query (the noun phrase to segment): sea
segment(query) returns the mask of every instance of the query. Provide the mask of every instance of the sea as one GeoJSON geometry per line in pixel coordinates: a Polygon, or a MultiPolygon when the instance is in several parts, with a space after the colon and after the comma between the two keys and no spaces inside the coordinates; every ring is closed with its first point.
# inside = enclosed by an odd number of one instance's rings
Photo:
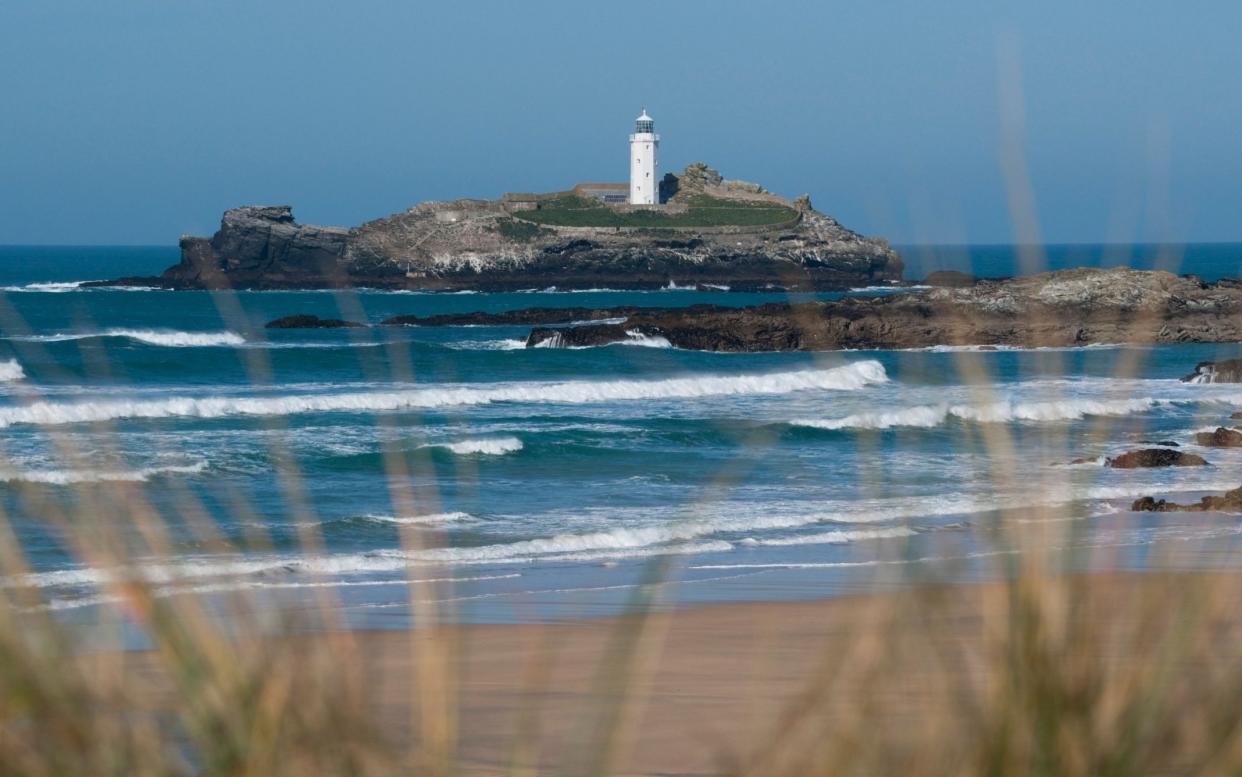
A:
{"type": "MultiPolygon", "coordinates": [[[[289,292],[188,292],[82,287],[84,281],[158,273],[178,259],[176,247],[0,247],[0,501],[5,585],[36,591],[34,604],[72,623],[93,624],[124,605],[113,582],[138,578],[171,602],[191,593],[225,605],[237,598],[315,621],[326,606],[336,621],[371,628],[404,628],[426,617],[493,624],[613,615],[653,596],[668,604],[820,598],[929,581],[967,581],[1003,575],[1037,553],[1069,571],[1231,567],[1242,531],[1238,515],[1130,512],[1130,502],[1144,494],[1190,501],[1242,485],[1242,451],[1197,447],[1194,432],[1220,426],[1242,405],[1242,386],[1181,383],[1199,361],[1242,356],[1241,344],[1018,350],[961,348],[815,353],[712,354],[677,350],[657,338],[585,349],[523,348],[527,327],[372,328],[340,330],[266,330],[264,322],[298,312],[375,323],[393,315],[508,310],[537,306],[732,305],[842,296],[733,293],[671,287],[650,292],[532,290],[517,293],[289,292]],[[1210,466],[1137,471],[1103,467],[1106,457],[1159,442],[1208,459],[1210,466]]],[[[909,280],[941,268],[994,276],[1081,266],[1130,266],[1196,274],[1209,281],[1242,275],[1242,244],[1175,246],[902,246],[909,280]]],[[[847,294],[889,294],[892,287],[868,287],[847,294]]]]}

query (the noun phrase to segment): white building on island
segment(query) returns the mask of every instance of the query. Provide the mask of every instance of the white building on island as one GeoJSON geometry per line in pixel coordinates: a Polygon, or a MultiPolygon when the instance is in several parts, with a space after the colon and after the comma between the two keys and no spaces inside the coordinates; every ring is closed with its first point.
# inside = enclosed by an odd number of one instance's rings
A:
{"type": "Polygon", "coordinates": [[[659,185],[657,175],[657,152],[660,138],[654,131],[654,121],[643,108],[641,115],[637,118],[635,132],[630,135],[630,146],[631,166],[629,203],[635,205],[654,205],[659,203],[659,185]]]}

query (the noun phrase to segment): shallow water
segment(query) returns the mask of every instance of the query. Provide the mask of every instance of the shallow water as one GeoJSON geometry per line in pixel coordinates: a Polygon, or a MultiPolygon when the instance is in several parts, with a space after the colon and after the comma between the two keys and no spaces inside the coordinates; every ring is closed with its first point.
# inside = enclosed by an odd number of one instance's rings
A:
{"type": "MultiPolygon", "coordinates": [[[[154,580],[167,591],[252,591],[284,603],[329,587],[339,593],[345,617],[367,625],[404,624],[409,616],[407,580],[435,580],[436,594],[464,620],[503,621],[614,613],[652,574],[674,580],[666,595],[680,602],[821,596],[936,576],[960,579],[1003,572],[1017,545],[1053,548],[1068,567],[1229,566],[1242,523],[1232,516],[1127,513],[1130,500],[1152,493],[1185,499],[1238,486],[1242,451],[1201,450],[1188,443],[1194,430],[1216,426],[1242,403],[1242,387],[1180,384],[1197,361],[1242,355],[1239,345],[1024,351],[934,350],[821,354],[706,354],[635,345],[569,350],[519,348],[528,327],[264,331],[263,322],[293,312],[375,321],[394,315],[552,306],[751,304],[786,296],[685,291],[480,294],[277,292],[211,293],[77,289],[74,281],[156,272],[175,260],[175,249],[2,249],[0,257],[0,499],[34,567],[28,577],[67,618],[89,618],[105,599],[97,584],[119,571],[83,566],[83,548],[66,544],[65,522],[130,542],[148,509],[169,528],[169,555],[124,570],[154,580]],[[1104,456],[1163,439],[1204,455],[1213,467],[1123,472],[1099,466],[1104,456]]],[[[1186,250],[1180,271],[1230,275],[1226,252],[1186,250]]]]}

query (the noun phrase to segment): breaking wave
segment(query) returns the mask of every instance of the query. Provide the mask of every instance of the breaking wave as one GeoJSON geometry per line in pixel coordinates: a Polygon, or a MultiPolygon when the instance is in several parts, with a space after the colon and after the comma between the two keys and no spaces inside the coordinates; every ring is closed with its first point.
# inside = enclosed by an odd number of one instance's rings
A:
{"type": "Polygon", "coordinates": [[[456,350],[524,350],[527,342],[523,339],[502,339],[500,340],[468,340],[444,343],[446,347],[456,350]]]}
{"type": "Polygon", "coordinates": [[[791,421],[790,425],[829,430],[858,429],[880,430],[901,427],[912,428],[933,428],[953,419],[981,423],[1003,423],[1015,421],[1041,422],[1075,420],[1090,416],[1119,416],[1144,412],[1158,406],[1172,404],[1172,400],[1165,400],[1146,397],[1128,400],[1069,400],[1061,402],[1019,402],[1005,401],[975,405],[951,405],[919,406],[886,412],[877,412],[853,414],[839,419],[799,419],[791,421]]]}
{"type": "Polygon", "coordinates": [[[521,440],[515,437],[471,439],[454,442],[428,444],[422,447],[429,448],[440,448],[447,449],[458,455],[501,455],[522,450],[523,444],[521,440]]]}
{"type": "Polygon", "coordinates": [[[69,282],[38,282],[15,286],[8,286],[0,287],[0,291],[9,292],[28,292],[61,293],[81,290],[83,285],[93,281],[73,281],[69,282]]]}
{"type": "Polygon", "coordinates": [[[402,525],[414,525],[433,526],[472,522],[474,517],[469,514],[462,512],[444,512],[410,516],[399,516],[371,514],[364,516],[364,520],[379,523],[402,525]]]}
{"type": "Polygon", "coordinates": [[[580,350],[598,347],[606,347],[620,345],[660,348],[673,348],[672,344],[663,336],[646,334],[638,330],[626,330],[626,340],[620,340],[599,345],[566,345],[563,335],[559,332],[554,333],[545,339],[536,343],[531,347],[542,349],[555,349],[580,350]]]}
{"type": "Polygon", "coordinates": [[[9,471],[0,470],[0,481],[9,482],[23,482],[56,485],[65,485],[106,482],[145,482],[154,477],[169,474],[198,474],[206,470],[207,464],[204,460],[191,465],[153,467],[134,470],[43,470],[9,471]]]}
{"type": "Polygon", "coordinates": [[[458,406],[474,406],[500,402],[522,402],[579,404],[646,399],[688,399],[731,395],[782,394],[807,390],[855,390],[888,381],[885,370],[878,361],[867,360],[836,368],[731,376],[708,375],[657,380],[571,381],[566,382],[465,385],[391,391],[249,397],[170,397],[161,399],[123,400],[65,403],[41,401],[27,405],[0,408],[0,429],[23,424],[58,425],[127,419],[190,418],[213,418],[233,416],[278,416],[318,412],[378,412],[458,406]]]}
{"type": "Polygon", "coordinates": [[[785,546],[811,544],[845,544],[862,540],[914,537],[918,532],[910,528],[898,526],[886,528],[858,530],[840,530],[788,537],[762,539],[750,538],[743,540],[741,544],[753,546],[785,546]]]}
{"type": "Polygon", "coordinates": [[[49,335],[40,335],[12,338],[38,342],[56,342],[103,338],[127,338],[150,345],[168,347],[199,347],[244,345],[246,341],[242,336],[230,331],[216,332],[191,332],[171,330],[123,329],[116,328],[94,333],[69,333],[49,335]]]}
{"type": "Polygon", "coordinates": [[[21,365],[14,359],[4,361],[0,362],[0,382],[12,382],[21,380],[25,378],[25,374],[21,365]]]}

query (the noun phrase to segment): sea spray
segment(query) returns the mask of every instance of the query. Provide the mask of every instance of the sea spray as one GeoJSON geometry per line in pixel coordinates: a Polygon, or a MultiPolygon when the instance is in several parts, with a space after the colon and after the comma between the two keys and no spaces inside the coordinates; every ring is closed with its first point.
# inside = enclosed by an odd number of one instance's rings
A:
{"type": "Polygon", "coordinates": [[[491,438],[469,439],[452,442],[434,443],[421,446],[425,448],[439,448],[446,449],[457,455],[501,455],[516,452],[522,450],[524,446],[521,440],[515,437],[507,437],[503,438],[491,438]]]}
{"type": "Polygon", "coordinates": [[[41,401],[26,405],[0,408],[0,429],[22,424],[57,425],[126,419],[189,418],[215,418],[233,416],[281,416],[320,412],[378,412],[515,402],[580,404],[648,399],[687,399],[735,395],[782,394],[810,390],[856,390],[888,381],[882,364],[869,360],[829,369],[728,376],[710,375],[651,380],[578,381],[447,386],[389,391],[249,397],[171,397],[160,399],[124,400],[66,403],[41,401]]]}
{"type": "Polygon", "coordinates": [[[1173,400],[1144,397],[1125,400],[1099,400],[1079,399],[1060,402],[1021,402],[1005,401],[975,405],[926,405],[885,412],[874,412],[854,414],[838,419],[798,419],[791,421],[790,425],[830,430],[880,430],[899,427],[912,428],[931,428],[941,425],[951,418],[978,423],[1004,423],[1016,421],[1043,422],[1077,420],[1089,416],[1119,416],[1145,412],[1157,406],[1174,404],[1173,400]]]}
{"type": "Polygon", "coordinates": [[[236,333],[227,331],[217,332],[194,332],[174,330],[132,329],[113,328],[99,332],[66,333],[47,335],[36,335],[13,337],[9,339],[39,342],[58,342],[105,338],[120,338],[131,339],[149,345],[165,347],[199,347],[238,346],[246,343],[245,338],[236,333]]]}
{"type": "Polygon", "coordinates": [[[21,380],[25,378],[25,374],[21,365],[14,359],[8,359],[10,360],[0,361],[0,382],[12,382],[21,380]]]}

